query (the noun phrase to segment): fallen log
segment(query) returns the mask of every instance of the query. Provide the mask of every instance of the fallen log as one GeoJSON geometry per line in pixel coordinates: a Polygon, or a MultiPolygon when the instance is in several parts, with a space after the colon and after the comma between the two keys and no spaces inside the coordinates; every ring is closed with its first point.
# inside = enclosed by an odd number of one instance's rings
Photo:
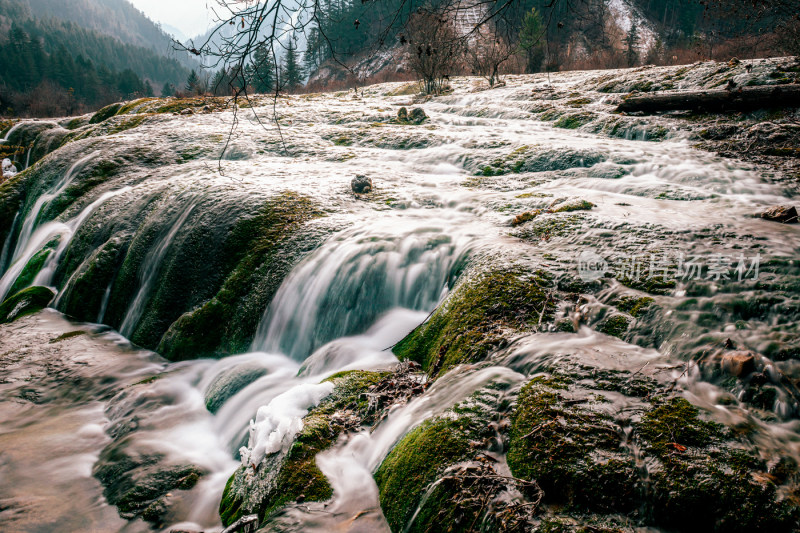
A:
{"type": "Polygon", "coordinates": [[[624,100],[616,109],[620,112],[637,112],[652,113],[664,111],[687,110],[705,112],[715,112],[729,110],[748,110],[768,108],[800,107],[800,84],[786,84],[788,85],[744,87],[732,90],[678,91],[661,92],[643,95],[631,96],[624,100]]]}

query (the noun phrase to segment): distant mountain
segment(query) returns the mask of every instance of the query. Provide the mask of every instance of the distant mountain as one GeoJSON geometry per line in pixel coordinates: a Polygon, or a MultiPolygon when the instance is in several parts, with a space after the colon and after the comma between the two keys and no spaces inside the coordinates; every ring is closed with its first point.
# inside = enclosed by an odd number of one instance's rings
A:
{"type": "Polygon", "coordinates": [[[175,53],[170,35],[126,0],[21,0],[30,6],[32,12],[36,18],[53,18],[74,23],[83,28],[115,37],[124,43],[152,49],[162,55],[175,58],[188,67],[196,66],[188,55],[175,53]]]}
{"type": "Polygon", "coordinates": [[[1,114],[39,116],[74,113],[101,106],[116,100],[153,95],[157,88],[168,85],[183,86],[193,62],[185,57],[181,62],[170,48],[171,38],[125,0],[3,0],[0,4],[0,107],[1,114]]]}

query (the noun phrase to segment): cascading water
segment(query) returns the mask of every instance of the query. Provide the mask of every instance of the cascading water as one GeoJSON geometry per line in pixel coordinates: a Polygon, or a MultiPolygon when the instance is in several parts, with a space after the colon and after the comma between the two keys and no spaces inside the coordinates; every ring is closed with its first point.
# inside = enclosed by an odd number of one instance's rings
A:
{"type": "Polygon", "coordinates": [[[49,243],[58,240],[55,249],[48,252],[48,256],[41,269],[32,281],[32,285],[48,286],[52,284],[52,278],[61,259],[71,243],[73,237],[87,219],[104,203],[111,198],[129,191],[129,187],[107,192],[85,208],[74,218],[64,223],[56,222],[47,223],[36,229],[32,236],[27,239],[27,246],[19,252],[18,256],[0,280],[0,300],[5,299],[21,273],[31,259],[49,243]]]}
{"type": "Polygon", "coordinates": [[[50,190],[38,197],[33,205],[28,212],[23,221],[17,240],[17,244],[10,262],[14,263],[18,261],[23,250],[27,245],[34,231],[39,223],[39,217],[43,209],[51,202],[62,194],[70,185],[82,168],[90,161],[97,157],[98,153],[94,152],[74,162],[58,181],[54,184],[50,190]]]}
{"type": "MultiPolygon", "coordinates": [[[[334,388],[324,379],[346,370],[388,370],[398,363],[390,348],[425,321],[453,289],[465,263],[504,267],[508,257],[535,268],[571,267],[578,249],[619,245],[638,250],[653,242],[683,246],[682,233],[716,227],[713,237],[770,235],[773,254],[791,255],[796,249],[796,229],[751,218],[752,211],[786,199],[781,188],[765,181],[755,167],[698,151],[678,136],[656,143],[608,138],[532,120],[528,111],[529,87],[512,85],[492,92],[454,94],[425,104],[432,123],[411,133],[387,122],[369,129],[377,138],[338,141],[351,125],[339,116],[381,115],[385,95],[363,101],[292,99],[295,143],[314,157],[284,158],[263,153],[262,130],[249,131],[257,141],[238,140],[254,159],[230,162],[243,182],[209,178],[205,162],[192,163],[198,152],[183,151],[190,136],[181,117],[166,118],[148,131],[120,133],[113,142],[145,144],[164,128],[174,139],[178,163],[166,170],[135,169],[68,221],[40,222],[45,207],[64,192],[98,152],[77,159],[51,188],[16,215],[0,261],[10,265],[0,281],[0,300],[7,295],[30,260],[44,250],[48,255],[32,284],[53,285],[55,273],[102,204],[114,198],[145,198],[160,185],[169,191],[170,211],[130,279],[129,302],[116,302],[114,275],[104,276],[91,317],[117,313],[124,337],[133,335],[154,296],[165,260],[183,247],[198,245],[182,236],[201,208],[200,200],[241,188],[255,192],[295,186],[336,217],[338,231],[269,283],[279,286],[267,305],[253,306],[252,352],[218,359],[170,363],[100,326],[70,323],[53,310],[2,328],[4,351],[24,356],[0,376],[1,448],[11,450],[13,465],[0,464],[0,474],[11,480],[0,487],[0,500],[21,508],[25,493],[42,495],[36,513],[14,522],[0,511],[0,529],[47,530],[60,523],[67,530],[145,530],[142,520],[123,520],[105,501],[116,494],[98,481],[97,468],[145,459],[131,477],[151,475],[156,464],[170,473],[191,464],[197,485],[168,489],[150,504],[168,506],[164,529],[220,531],[219,504],[226,481],[241,464],[251,468],[265,457],[282,457],[303,425],[303,416],[334,388]],[[376,177],[376,197],[351,196],[348,179],[367,165],[376,177]],[[24,474],[26,468],[53,481],[53,490],[42,490],[24,474]],[[556,210],[576,198],[592,202],[591,210],[556,210]],[[62,503],[73,482],[82,488],[73,508],[62,503]],[[39,436],[47,432],[76,439],[71,447],[39,436]],[[536,213],[527,224],[510,223],[521,212],[536,213]],[[342,108],[329,118],[323,112],[335,104],[342,108]]],[[[582,319],[609,312],[604,306],[634,292],[615,282],[602,292],[566,302],[574,330],[525,332],[492,352],[491,359],[444,373],[415,398],[393,408],[370,430],[351,427],[315,461],[334,491],[329,502],[291,503],[274,519],[275,529],[290,531],[388,531],[373,476],[400,439],[432,417],[441,415],[492,382],[515,390],[540,371],[573,362],[611,371],[666,376],[696,405],[733,425],[750,428],[758,449],[800,459],[790,399],[780,395],[764,409],[775,419],[757,418],[718,386],[705,382],[699,369],[675,357],[696,335],[680,331],[661,347],[634,345],[588,327],[582,319]]],[[[667,310],[659,326],[668,326],[682,311],[681,287],[650,298],[667,310]]],[[[725,304],[717,287],[694,293],[706,306],[684,322],[709,321],[707,309],[725,304]]],[[[177,322],[223,306],[210,290],[195,308],[178,309],[177,322]]],[[[609,400],[595,402],[612,414],[637,407],[643,400],[608,394],[609,400]]],[[[102,235],[101,244],[144,227],[149,208],[142,202],[143,216],[102,235]]],[[[644,478],[647,463],[626,425],[618,427],[644,478]]],[[[201,114],[192,132],[215,136],[224,120],[201,114]]],[[[709,334],[734,336],[743,331],[735,316],[709,334]]],[[[223,315],[211,314],[193,333],[202,338],[223,315]]],[[[745,332],[764,345],[773,340],[765,327],[745,332]]],[[[763,373],[776,376],[790,368],[769,363],[763,373]]],[[[105,264],[113,274],[123,261],[105,264]]],[[[479,333],[501,335],[498,327],[479,333]]]]}
{"type": "Polygon", "coordinates": [[[323,246],[295,270],[281,287],[269,307],[258,329],[252,348],[256,350],[284,353],[298,360],[304,359],[325,343],[340,337],[363,332],[384,313],[397,307],[413,310],[430,310],[444,296],[455,275],[454,269],[467,252],[467,238],[431,225],[431,221],[408,218],[404,220],[385,220],[378,225],[372,224],[366,229],[358,228],[336,236],[323,246]]]}
{"type": "Polygon", "coordinates": [[[148,253],[142,265],[138,278],[139,286],[120,327],[120,332],[124,335],[129,337],[135,329],[142,315],[154,285],[158,279],[157,274],[162,265],[162,261],[176,236],[191,214],[196,204],[190,203],[178,213],[168,232],[162,237],[148,253]]]}

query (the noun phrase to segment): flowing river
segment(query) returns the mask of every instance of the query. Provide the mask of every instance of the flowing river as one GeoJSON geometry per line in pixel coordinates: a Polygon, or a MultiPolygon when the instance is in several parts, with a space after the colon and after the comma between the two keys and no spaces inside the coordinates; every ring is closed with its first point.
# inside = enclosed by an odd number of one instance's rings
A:
{"type": "MultiPolygon", "coordinates": [[[[754,416],[744,388],[728,387],[687,361],[725,339],[764,356],[755,363],[778,384],[797,375],[797,289],[785,291],[798,280],[799,228],[751,217],[771,205],[791,203],[793,190],[768,168],[695,149],[691,127],[675,119],[619,119],[594,73],[565,73],[546,78],[510,77],[505,87],[477,91],[477,80],[456,80],[454,93],[415,105],[396,83],[351,92],[282,98],[277,107],[283,137],[239,111],[242,122],[219,160],[232,112],[198,112],[191,116],[136,110],[145,119],[132,126],[126,114],[98,123],[28,123],[39,147],[17,190],[4,183],[0,301],[30,286],[52,287],[55,296],[49,308],[0,327],[0,531],[222,531],[218,507],[227,481],[240,465],[286,449],[303,426],[300,420],[334,388],[325,378],[346,370],[386,370],[399,362],[391,349],[431,315],[473,271],[507,265],[551,272],[562,293],[584,293],[583,298],[558,303],[549,327],[540,315],[528,331],[512,333],[483,364],[460,364],[437,378],[422,394],[394,408],[373,429],[353,429],[315,459],[334,492],[326,502],[292,503],[271,519],[264,531],[389,531],[374,475],[394,446],[416,426],[444,413],[489,385],[500,383],[513,393],[535,374],[567,360],[674,383],[683,396],[719,423],[754,426],[753,441],[763,457],[800,458],[797,398],[780,385],[754,416]],[[144,475],[159,464],[181,472],[181,480],[201,474],[190,486],[174,485],[161,501],[168,508],[156,523],[109,496],[114,477],[144,475]],[[563,289],[565,276],[578,279],[581,257],[597,258],[612,273],[596,291],[563,289]],[[623,335],[612,332],[609,308],[634,290],[659,310],[648,315],[628,310],[623,335]],[[671,272],[659,290],[630,282],[634,268],[651,269],[655,261],[671,272]],[[393,122],[399,105],[421,106],[430,118],[420,126],[393,122]],[[574,128],[540,116],[550,108],[567,118],[579,104],[588,119],[574,128]],[[354,196],[349,182],[360,173],[373,179],[373,192],[354,196]],[[706,268],[696,280],[675,274],[692,259],[706,268]],[[137,464],[136,475],[120,466],[120,453],[137,464]],[[529,222],[511,224],[521,213],[533,213],[529,222]],[[719,276],[708,269],[725,257],[719,276]],[[760,274],[761,286],[742,284],[760,274]],[[760,302],[744,310],[736,301],[760,302]]],[[[637,403],[620,395],[609,404],[621,412],[637,403]]],[[[22,124],[7,134],[8,143],[27,130],[22,124]]]]}

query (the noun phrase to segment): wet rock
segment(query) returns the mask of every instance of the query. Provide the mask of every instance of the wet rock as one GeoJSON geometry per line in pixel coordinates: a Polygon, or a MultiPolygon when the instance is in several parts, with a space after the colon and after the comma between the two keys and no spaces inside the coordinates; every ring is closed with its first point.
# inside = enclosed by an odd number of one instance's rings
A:
{"type": "Polygon", "coordinates": [[[55,293],[49,288],[36,286],[28,288],[16,293],[5,300],[0,306],[0,323],[10,323],[23,316],[35,313],[46,307],[55,298],[55,293]]]}
{"type": "Polygon", "coordinates": [[[207,409],[212,413],[216,413],[225,402],[249,385],[261,377],[267,374],[267,370],[260,366],[253,364],[248,364],[244,365],[239,365],[224,372],[215,379],[208,388],[205,399],[207,409]]]}
{"type": "Polygon", "coordinates": [[[231,476],[225,488],[219,510],[223,524],[228,525],[253,512],[262,521],[287,504],[295,501],[314,502],[327,500],[333,495],[332,488],[316,464],[316,455],[332,446],[342,432],[356,430],[362,426],[371,426],[384,417],[390,408],[424,391],[422,376],[409,365],[401,365],[393,372],[384,373],[363,371],[349,371],[336,374],[325,380],[334,383],[333,391],[303,418],[303,426],[288,451],[267,455],[257,469],[241,467],[231,476]]]}
{"type": "Polygon", "coordinates": [[[435,311],[429,320],[414,330],[394,347],[394,352],[399,358],[416,361],[433,377],[442,374],[456,365],[482,361],[493,352],[506,344],[510,333],[514,331],[540,329],[553,321],[558,296],[551,290],[554,284],[549,274],[543,271],[525,272],[521,270],[507,269],[479,273],[464,281],[454,290],[440,308],[435,311]]]}
{"type": "Polygon", "coordinates": [[[410,123],[415,124],[421,124],[429,118],[422,108],[414,108],[410,111],[408,119],[410,123]]]}
{"type": "Polygon", "coordinates": [[[104,485],[104,494],[109,503],[116,506],[121,517],[128,519],[139,517],[156,525],[161,524],[169,511],[169,495],[174,490],[188,490],[194,487],[204,473],[197,467],[190,465],[170,465],[164,463],[164,457],[156,454],[146,455],[132,454],[125,451],[125,440],[118,443],[112,443],[102,453],[93,470],[93,475],[104,485]]]}
{"type": "Polygon", "coordinates": [[[393,532],[403,531],[419,533],[430,531],[472,531],[469,524],[481,524],[484,531],[522,532],[531,530],[529,520],[535,510],[540,493],[535,483],[527,483],[502,476],[488,452],[497,435],[497,429],[501,424],[491,423],[509,407],[504,400],[506,387],[499,383],[493,383],[442,415],[425,422],[409,433],[392,449],[374,475],[379,488],[381,508],[393,532]],[[522,506],[511,494],[528,489],[532,499],[522,506]]]}
{"type": "Polygon", "coordinates": [[[623,338],[629,327],[630,321],[626,316],[617,314],[610,317],[605,320],[598,325],[597,330],[608,335],[619,338],[623,338]]]}
{"type": "Polygon", "coordinates": [[[401,107],[398,111],[397,118],[398,122],[402,124],[409,124],[418,125],[424,122],[429,118],[422,108],[412,108],[410,112],[405,107],[401,107]]]}
{"type": "Polygon", "coordinates": [[[723,371],[732,376],[739,378],[746,377],[755,371],[756,356],[753,352],[745,351],[724,352],[721,359],[721,366],[723,371]]]}
{"type": "Polygon", "coordinates": [[[798,223],[798,214],[796,208],[793,206],[774,206],[761,213],[761,217],[762,219],[784,223],[798,223]]]}
{"type": "Polygon", "coordinates": [[[372,191],[373,186],[372,179],[367,176],[362,175],[358,175],[352,180],[351,185],[352,191],[357,194],[366,194],[372,191]]]}
{"type": "Polygon", "coordinates": [[[222,533],[254,533],[258,528],[259,520],[257,515],[247,515],[238,520],[225,529],[224,529],[222,533]]]}

